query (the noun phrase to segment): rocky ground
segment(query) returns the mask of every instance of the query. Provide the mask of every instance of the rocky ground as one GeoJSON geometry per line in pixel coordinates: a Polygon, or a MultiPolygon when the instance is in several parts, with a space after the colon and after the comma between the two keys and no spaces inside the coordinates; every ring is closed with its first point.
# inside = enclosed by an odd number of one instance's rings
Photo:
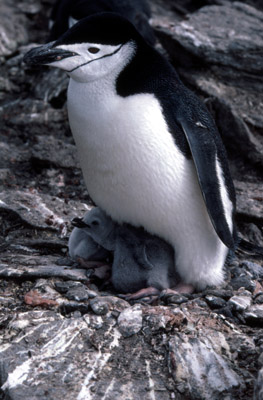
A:
{"type": "MultiPolygon", "coordinates": [[[[68,126],[65,101],[67,78],[57,70],[42,69],[38,71],[27,68],[22,61],[23,55],[33,43],[42,43],[46,41],[48,21],[52,0],[3,0],[0,5],[1,22],[0,33],[0,113],[1,117],[0,168],[0,341],[0,398],[11,400],[22,399],[147,399],[255,399],[263,399],[263,291],[263,276],[262,259],[240,252],[226,269],[226,282],[222,288],[212,288],[190,295],[164,295],[150,305],[145,302],[130,303],[118,297],[110,285],[102,281],[99,272],[81,269],[67,257],[67,239],[71,229],[70,220],[82,214],[92,206],[77,161],[74,143],[68,126]]],[[[262,178],[263,156],[263,40],[261,2],[254,0],[241,3],[226,1],[156,0],[151,2],[153,11],[153,25],[163,51],[173,62],[185,83],[203,98],[216,120],[227,148],[237,193],[237,223],[242,236],[259,245],[263,245],[263,185],[262,178]]]]}

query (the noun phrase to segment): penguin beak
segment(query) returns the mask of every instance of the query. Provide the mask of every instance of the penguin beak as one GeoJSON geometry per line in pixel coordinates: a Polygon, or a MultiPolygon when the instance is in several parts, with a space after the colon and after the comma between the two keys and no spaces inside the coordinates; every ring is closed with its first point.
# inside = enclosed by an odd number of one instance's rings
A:
{"type": "Polygon", "coordinates": [[[24,57],[23,60],[26,64],[30,66],[34,66],[50,64],[54,62],[60,61],[65,58],[66,58],[78,55],[76,53],[66,50],[54,47],[55,42],[50,42],[50,43],[40,46],[34,48],[27,52],[24,57]]]}
{"type": "Polygon", "coordinates": [[[83,220],[84,219],[80,218],[77,217],[71,220],[71,224],[75,227],[80,228],[88,228],[86,227],[90,228],[90,225],[86,224],[83,220]]]}

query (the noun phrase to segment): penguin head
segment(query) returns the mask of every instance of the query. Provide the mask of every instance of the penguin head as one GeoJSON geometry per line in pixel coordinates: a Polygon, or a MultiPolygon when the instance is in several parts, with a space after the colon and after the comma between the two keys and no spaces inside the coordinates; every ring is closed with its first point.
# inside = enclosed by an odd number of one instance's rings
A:
{"type": "Polygon", "coordinates": [[[108,242],[108,239],[111,239],[112,233],[114,230],[115,225],[111,218],[106,215],[100,208],[96,207],[90,211],[85,214],[83,218],[74,218],[71,222],[73,226],[78,228],[82,230],[87,234],[93,238],[96,242],[103,245],[108,242]]]}
{"type": "Polygon", "coordinates": [[[129,62],[133,57],[139,44],[146,44],[141,36],[133,25],[126,18],[114,13],[100,13],[88,17],[81,20],[71,28],[56,41],[34,48],[27,53],[24,57],[24,62],[31,66],[44,65],[53,66],[64,70],[74,79],[82,82],[95,80],[115,71],[117,75],[129,62]]]}

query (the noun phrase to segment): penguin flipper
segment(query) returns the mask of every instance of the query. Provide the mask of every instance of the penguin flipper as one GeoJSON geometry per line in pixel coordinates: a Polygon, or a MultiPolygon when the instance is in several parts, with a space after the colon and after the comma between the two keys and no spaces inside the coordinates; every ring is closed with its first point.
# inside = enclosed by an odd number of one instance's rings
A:
{"type": "Polygon", "coordinates": [[[181,118],[176,120],[179,122],[187,139],[195,166],[201,190],[211,221],[217,234],[221,240],[228,248],[233,249],[235,248],[233,237],[228,224],[220,191],[220,182],[217,174],[216,163],[217,150],[215,142],[207,127],[200,122],[194,123],[187,118],[179,117],[181,118]]]}

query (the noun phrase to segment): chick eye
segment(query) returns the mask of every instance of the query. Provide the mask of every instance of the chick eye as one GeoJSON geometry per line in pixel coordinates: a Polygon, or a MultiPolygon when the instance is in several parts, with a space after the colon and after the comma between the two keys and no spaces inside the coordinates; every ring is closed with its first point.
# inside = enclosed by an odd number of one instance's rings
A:
{"type": "Polygon", "coordinates": [[[99,48],[95,47],[89,47],[88,50],[90,53],[95,54],[99,52],[101,50],[99,48]]]}

